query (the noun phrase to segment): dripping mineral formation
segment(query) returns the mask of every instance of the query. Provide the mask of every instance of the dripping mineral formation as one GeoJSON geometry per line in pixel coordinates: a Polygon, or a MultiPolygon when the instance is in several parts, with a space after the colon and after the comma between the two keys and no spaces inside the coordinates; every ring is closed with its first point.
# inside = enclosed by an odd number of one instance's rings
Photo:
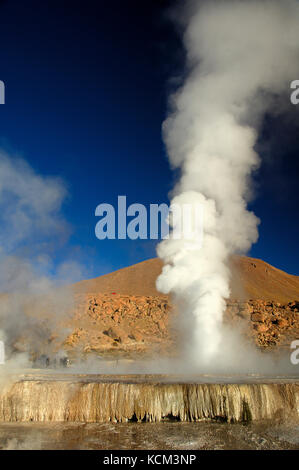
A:
{"type": "Polygon", "coordinates": [[[194,377],[190,379],[172,376],[139,375],[135,376],[63,375],[42,375],[36,374],[21,377],[13,384],[6,387],[0,394],[0,421],[8,422],[17,421],[39,421],[106,422],[119,422],[138,421],[157,422],[169,419],[176,419],[182,421],[217,420],[232,422],[238,422],[288,420],[299,422],[299,383],[290,379],[279,380],[261,379],[247,377],[245,384],[240,378],[234,383],[233,378],[223,378],[216,383],[209,383],[216,379],[212,377],[194,377]]]}

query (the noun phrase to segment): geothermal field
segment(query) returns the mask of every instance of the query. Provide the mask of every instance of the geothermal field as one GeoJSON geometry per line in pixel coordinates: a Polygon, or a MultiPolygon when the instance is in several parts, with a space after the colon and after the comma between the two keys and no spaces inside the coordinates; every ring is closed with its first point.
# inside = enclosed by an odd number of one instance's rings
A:
{"type": "Polygon", "coordinates": [[[63,1],[0,1],[1,72],[0,83],[0,348],[0,450],[158,450],[276,450],[299,449],[299,278],[298,274],[299,200],[298,184],[299,62],[299,0],[167,0],[63,1]]]}
{"type": "MultiPolygon", "coordinates": [[[[112,448],[217,449],[226,448],[255,449],[292,449],[298,447],[299,411],[299,378],[296,369],[290,362],[290,343],[299,336],[299,303],[291,300],[299,290],[299,280],[259,260],[243,257],[232,260],[232,270],[238,281],[238,290],[234,294],[240,298],[228,299],[224,320],[227,338],[239,351],[234,359],[230,349],[223,345],[225,358],[230,357],[229,364],[224,364],[221,355],[213,366],[201,367],[203,373],[195,373],[193,364],[184,359],[185,343],[184,333],[180,328],[180,315],[172,305],[171,298],[156,291],[155,280],[162,268],[161,262],[155,259],[97,278],[75,284],[66,290],[68,310],[54,327],[64,332],[64,337],[43,327],[51,313],[52,303],[41,302],[35,320],[42,323],[37,335],[11,337],[14,356],[1,366],[0,387],[0,444],[2,448],[31,449],[67,448],[96,449],[112,448]],[[73,303],[69,305],[70,289],[73,293],[73,303]],[[231,332],[237,330],[239,334],[235,338],[231,332]],[[31,357],[25,354],[30,349],[31,357]]],[[[34,314],[38,298],[29,300],[26,296],[29,319],[34,314]]],[[[8,308],[11,300],[5,297],[1,303],[8,308]]]]}

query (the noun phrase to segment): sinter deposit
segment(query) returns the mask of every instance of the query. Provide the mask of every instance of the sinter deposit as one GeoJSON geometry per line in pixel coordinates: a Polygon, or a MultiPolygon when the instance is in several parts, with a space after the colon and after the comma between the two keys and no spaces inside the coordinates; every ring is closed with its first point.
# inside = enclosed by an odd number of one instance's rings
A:
{"type": "Polygon", "coordinates": [[[155,376],[136,376],[66,375],[57,376],[49,374],[41,376],[24,376],[3,388],[0,397],[0,421],[4,422],[49,421],[96,422],[161,421],[165,419],[175,419],[183,421],[214,420],[233,422],[245,422],[267,420],[299,420],[299,382],[295,380],[247,380],[248,383],[223,383],[201,382],[204,378],[186,382],[177,377],[155,376]]]}

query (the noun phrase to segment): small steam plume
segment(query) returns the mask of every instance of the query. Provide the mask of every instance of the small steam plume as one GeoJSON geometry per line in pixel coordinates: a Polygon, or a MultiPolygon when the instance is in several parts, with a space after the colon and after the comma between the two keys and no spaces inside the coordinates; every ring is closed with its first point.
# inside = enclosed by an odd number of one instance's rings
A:
{"type": "MultiPolygon", "coordinates": [[[[181,176],[174,189],[172,202],[181,205],[188,203],[192,205],[201,204],[204,212],[204,233],[202,246],[195,240],[188,247],[183,240],[167,239],[158,246],[158,254],[165,264],[161,275],[157,280],[157,289],[164,293],[171,293],[185,324],[188,328],[190,357],[198,364],[205,367],[223,352],[223,329],[222,319],[226,306],[225,299],[229,297],[230,272],[228,266],[229,257],[234,253],[245,254],[257,240],[259,219],[247,209],[247,203],[252,197],[251,174],[259,167],[259,157],[254,149],[265,112],[279,112],[289,104],[290,82],[299,77],[299,3],[295,0],[225,0],[186,2],[184,43],[187,59],[186,74],[181,87],[171,96],[169,114],[163,125],[163,135],[172,167],[181,169],[181,176]]],[[[232,347],[225,350],[227,364],[237,354],[235,341],[232,347]]]]}
{"type": "Polygon", "coordinates": [[[74,300],[69,288],[61,286],[63,280],[66,284],[78,279],[82,275],[79,264],[73,261],[54,262],[56,254],[64,248],[71,229],[61,214],[62,205],[67,195],[66,185],[59,178],[45,177],[34,171],[25,160],[0,151],[0,338],[5,344],[6,365],[1,367],[1,372],[10,369],[12,364],[19,368],[27,364],[33,353],[42,354],[50,354],[53,346],[51,340],[54,334],[58,343],[67,336],[63,324],[74,300]],[[76,272],[76,278],[71,277],[76,272]]]}

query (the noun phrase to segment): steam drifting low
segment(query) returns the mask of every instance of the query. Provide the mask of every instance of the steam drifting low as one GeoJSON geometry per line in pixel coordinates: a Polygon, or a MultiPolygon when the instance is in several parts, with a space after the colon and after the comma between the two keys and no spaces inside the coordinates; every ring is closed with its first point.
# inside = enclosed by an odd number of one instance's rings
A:
{"type": "MultiPolygon", "coordinates": [[[[68,192],[65,184],[60,178],[43,176],[34,171],[25,160],[9,154],[1,150],[0,155],[0,296],[0,346],[5,342],[5,356],[8,370],[12,365],[17,367],[27,365],[32,353],[49,353],[53,345],[48,341],[55,330],[57,338],[66,334],[64,328],[59,323],[67,313],[73,302],[72,296],[67,287],[57,287],[64,283],[68,283],[81,277],[80,265],[66,258],[59,262],[55,257],[60,248],[64,248],[70,233],[70,227],[62,215],[62,205],[68,192]],[[51,312],[47,316],[45,312],[51,312]]],[[[2,366],[1,373],[6,370],[2,366]]]]}
{"type": "MultiPolygon", "coordinates": [[[[291,81],[299,76],[299,3],[294,0],[257,0],[235,1],[201,1],[186,3],[184,43],[186,51],[186,76],[181,87],[171,96],[169,114],[163,125],[163,134],[171,165],[181,170],[181,177],[173,191],[173,201],[177,204],[201,204],[204,211],[204,234],[202,246],[196,244],[197,240],[187,246],[183,241],[171,239],[163,241],[158,247],[158,254],[166,264],[157,282],[157,288],[164,293],[171,293],[180,310],[189,335],[189,357],[201,366],[205,366],[215,359],[222,349],[224,334],[222,319],[225,308],[225,300],[229,295],[230,272],[228,266],[228,258],[235,253],[246,253],[258,237],[258,218],[246,208],[252,196],[251,174],[259,167],[259,157],[254,149],[265,112],[279,111],[286,106],[281,97],[288,101],[287,95],[291,81]]],[[[226,348],[226,363],[236,356],[235,347],[226,348]]]]}

